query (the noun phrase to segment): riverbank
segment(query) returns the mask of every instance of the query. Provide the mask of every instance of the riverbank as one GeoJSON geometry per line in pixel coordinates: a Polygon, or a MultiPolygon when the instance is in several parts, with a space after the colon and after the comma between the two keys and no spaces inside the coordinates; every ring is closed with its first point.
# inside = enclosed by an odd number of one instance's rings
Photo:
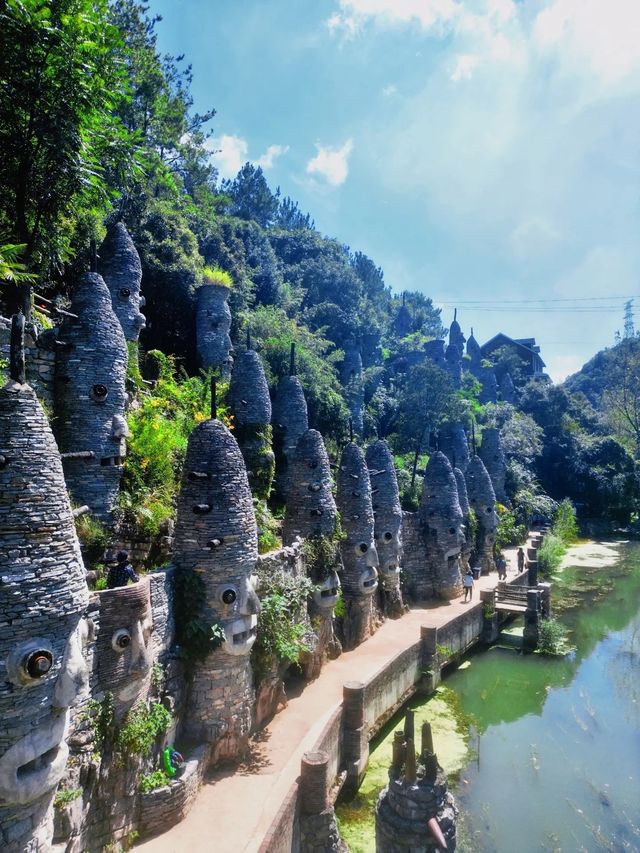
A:
{"type": "Polygon", "coordinates": [[[586,540],[571,545],[563,556],[560,570],[569,566],[582,566],[588,568],[599,568],[613,565],[619,559],[621,546],[626,544],[626,540],[615,540],[604,542],[599,542],[592,540],[586,540]]]}

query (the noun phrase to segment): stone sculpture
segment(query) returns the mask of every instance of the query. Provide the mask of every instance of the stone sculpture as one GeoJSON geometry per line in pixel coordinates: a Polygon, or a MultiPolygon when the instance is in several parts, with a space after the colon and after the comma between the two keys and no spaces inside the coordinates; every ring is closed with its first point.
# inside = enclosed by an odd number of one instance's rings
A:
{"type": "Polygon", "coordinates": [[[497,381],[494,369],[484,365],[480,347],[473,334],[473,328],[467,344],[467,354],[470,360],[469,370],[482,385],[479,399],[481,403],[497,402],[497,381]]]}
{"type": "Polygon", "coordinates": [[[469,562],[473,545],[470,528],[470,508],[464,474],[460,468],[454,466],[453,471],[456,481],[460,506],[463,516],[463,520],[465,536],[463,544],[461,548],[461,574],[463,575],[470,566],[469,562]]]}
{"type": "Polygon", "coordinates": [[[469,462],[469,452],[466,432],[461,422],[447,422],[441,426],[438,432],[438,447],[447,457],[453,467],[457,467],[464,472],[469,462]]]}
{"type": "Polygon", "coordinates": [[[466,339],[457,320],[457,309],[454,309],[454,319],[450,325],[449,334],[449,345],[456,347],[460,357],[461,359],[464,352],[464,346],[466,339]]]}
{"type": "Polygon", "coordinates": [[[304,539],[320,536],[331,537],[335,533],[337,517],[337,508],[332,492],[332,480],[330,464],[322,436],[317,430],[309,429],[299,439],[291,470],[290,486],[283,525],[283,540],[285,545],[292,544],[296,537],[304,539]]]}
{"type": "Polygon", "coordinates": [[[276,483],[281,497],[286,500],[289,489],[294,457],[299,439],[308,430],[308,417],[306,400],[301,382],[295,374],[295,344],[291,344],[290,374],[282,377],[278,385],[273,406],[273,422],[274,444],[276,451],[276,466],[277,474],[276,483]]]}
{"type": "Polygon", "coordinates": [[[80,279],[74,292],[71,309],[78,319],[66,317],[61,329],[56,365],[55,424],[56,437],[62,456],[67,486],[73,499],[79,504],[88,505],[92,513],[102,521],[109,522],[117,499],[126,450],[127,424],[125,417],[126,400],[125,383],[127,364],[127,346],[120,323],[113,311],[110,294],[102,277],[96,273],[86,273],[80,279]]]}
{"type": "Polygon", "coordinates": [[[243,458],[235,439],[216,415],[214,401],[211,419],[198,424],[190,435],[178,503],[174,547],[174,553],[179,575],[186,573],[201,585],[203,601],[202,622],[203,626],[220,625],[224,633],[223,645],[195,664],[188,707],[186,729],[190,736],[213,744],[212,759],[236,758],[245,751],[251,724],[251,707],[254,695],[249,653],[256,637],[259,602],[255,593],[253,576],[257,559],[257,531],[252,499],[243,458]]]}
{"type": "Polygon", "coordinates": [[[482,432],[482,443],[479,449],[478,454],[482,460],[489,474],[497,500],[504,505],[508,505],[509,501],[505,489],[505,482],[507,467],[500,434],[500,430],[494,427],[485,427],[482,432]]]}
{"type": "Polygon", "coordinates": [[[230,379],[233,363],[230,331],[232,318],[228,303],[229,288],[219,281],[205,280],[197,292],[196,324],[197,348],[201,366],[205,368],[214,368],[224,380],[230,379]]]}
{"type": "Polygon", "coordinates": [[[403,292],[401,306],[398,310],[398,312],[394,321],[394,329],[397,336],[402,338],[410,334],[413,328],[413,321],[410,312],[406,306],[406,294],[403,292]]]}
{"type": "Polygon", "coordinates": [[[385,614],[392,618],[398,618],[404,611],[400,582],[400,566],[402,555],[402,514],[397,479],[393,457],[386,442],[379,440],[370,445],[366,452],[366,460],[372,488],[372,507],[374,515],[375,539],[379,562],[379,575],[381,582],[381,592],[385,614]]]}
{"type": "Polygon", "coordinates": [[[88,603],[88,590],[58,449],[46,418],[32,389],[25,382],[21,341],[24,319],[20,314],[13,320],[10,380],[0,391],[0,634],[0,848],[8,853],[49,850],[52,830],[52,803],[54,791],[64,772],[68,753],[66,740],[69,723],[69,709],[86,688],[87,672],[83,649],[91,634],[91,626],[81,617],[88,603]]]}
{"type": "Polygon", "coordinates": [[[499,385],[500,399],[504,402],[514,405],[517,403],[517,393],[510,372],[505,372],[501,380],[499,385]]]}
{"type": "Polygon", "coordinates": [[[482,461],[479,456],[474,455],[470,461],[465,474],[469,504],[475,513],[478,525],[477,539],[474,545],[476,564],[480,566],[484,575],[495,567],[493,555],[493,550],[498,522],[495,493],[490,477],[482,461]]]}
{"type": "Polygon", "coordinates": [[[361,354],[353,343],[345,348],[345,355],[340,374],[340,380],[345,390],[345,397],[350,413],[354,432],[362,438],[364,426],[363,420],[364,412],[364,392],[363,369],[361,354]]]}
{"type": "Polygon", "coordinates": [[[435,339],[425,343],[423,348],[428,358],[437,366],[446,371],[448,367],[448,364],[445,351],[445,341],[440,339],[435,339]]]}
{"type": "Polygon", "coordinates": [[[372,597],[378,586],[378,558],[374,536],[374,519],[372,506],[370,478],[364,455],[360,447],[351,440],[345,447],[342,453],[337,480],[337,495],[336,502],[339,510],[345,537],[341,544],[341,553],[343,565],[342,585],[345,604],[344,628],[345,646],[349,650],[364,642],[374,631],[372,597]]]}
{"type": "Polygon", "coordinates": [[[454,388],[459,389],[462,384],[462,364],[460,352],[457,346],[450,344],[446,347],[445,356],[447,367],[447,371],[451,378],[454,388]]]}
{"type": "Polygon", "coordinates": [[[426,538],[428,559],[431,563],[436,587],[434,591],[437,596],[447,600],[461,595],[462,585],[460,569],[460,555],[464,540],[463,514],[460,505],[455,475],[447,458],[442,452],[438,451],[430,457],[425,472],[419,514],[419,518],[426,538]]]}
{"type": "Polygon", "coordinates": [[[272,412],[269,391],[263,366],[258,353],[251,348],[249,336],[247,342],[247,349],[238,356],[234,364],[229,389],[229,397],[235,420],[235,435],[245,461],[252,493],[259,498],[266,499],[270,493],[275,469],[275,457],[271,448],[272,430],[271,426],[272,412]]]}
{"type": "Polygon", "coordinates": [[[139,255],[125,226],[121,221],[109,226],[105,239],[99,249],[100,268],[102,276],[110,292],[113,309],[121,325],[126,341],[137,342],[141,330],[145,325],[145,318],[140,310],[144,305],[144,299],[141,295],[142,268],[139,255]]]}
{"type": "Polygon", "coordinates": [[[405,720],[405,730],[395,731],[392,762],[389,772],[389,785],[381,792],[376,805],[376,853],[429,853],[443,850],[456,851],[456,820],[458,812],[453,798],[448,789],[447,780],[434,752],[430,724],[423,724],[421,751],[416,757],[413,721],[413,712],[409,711],[405,720]]]}

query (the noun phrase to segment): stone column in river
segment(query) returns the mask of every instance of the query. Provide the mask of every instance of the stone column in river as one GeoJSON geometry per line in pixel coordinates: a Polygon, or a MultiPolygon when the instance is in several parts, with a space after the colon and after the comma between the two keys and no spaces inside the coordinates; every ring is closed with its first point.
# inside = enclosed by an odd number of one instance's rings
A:
{"type": "Polygon", "coordinates": [[[345,397],[351,416],[354,432],[362,438],[364,427],[363,423],[364,411],[364,392],[363,369],[361,354],[356,345],[352,344],[345,348],[345,356],[340,373],[340,379],[345,391],[345,397]]]}
{"type": "Polygon", "coordinates": [[[436,596],[447,600],[460,596],[462,589],[462,582],[460,568],[461,551],[464,544],[464,533],[463,514],[460,505],[455,475],[447,458],[442,452],[437,451],[430,458],[425,470],[419,516],[426,542],[428,559],[432,567],[436,596]]]}
{"type": "Polygon", "coordinates": [[[335,637],[333,616],[341,586],[337,571],[342,566],[336,539],[337,508],[332,493],[332,481],[330,464],[321,434],[315,430],[307,430],[299,439],[292,463],[290,483],[283,526],[283,540],[285,545],[290,545],[298,537],[306,541],[303,550],[307,571],[316,588],[309,606],[316,628],[317,644],[307,658],[305,665],[306,676],[311,679],[318,674],[325,659],[335,657],[341,653],[340,643],[335,637]]]}
{"type": "Polygon", "coordinates": [[[457,467],[464,472],[468,464],[470,458],[466,432],[461,422],[447,422],[440,427],[438,434],[438,444],[439,448],[447,457],[453,467],[457,467]]]}
{"type": "Polygon", "coordinates": [[[306,400],[301,382],[295,374],[295,344],[292,343],[289,375],[282,377],[278,385],[273,405],[272,421],[276,462],[276,486],[281,497],[286,500],[291,482],[291,471],[298,441],[308,428],[308,417],[306,400]]]}
{"type": "Polygon", "coordinates": [[[366,460],[371,483],[375,538],[379,562],[379,578],[381,582],[381,596],[385,614],[392,618],[397,618],[403,614],[404,610],[400,585],[400,567],[402,556],[402,513],[397,480],[393,457],[386,442],[379,440],[370,445],[366,452],[366,460]]]}
{"type": "Polygon", "coordinates": [[[429,722],[423,724],[421,751],[416,755],[412,712],[408,712],[404,730],[396,731],[393,744],[393,758],[389,773],[389,785],[381,792],[376,805],[376,853],[434,853],[445,850],[451,853],[456,849],[456,822],[458,811],[453,797],[448,790],[447,780],[434,752],[429,722]]]}
{"type": "Polygon", "coordinates": [[[479,456],[474,455],[470,461],[465,474],[469,504],[475,513],[477,521],[477,537],[474,545],[476,564],[480,566],[484,575],[495,568],[493,551],[498,523],[495,494],[490,477],[482,461],[479,456]]]}
{"type": "Polygon", "coordinates": [[[66,483],[72,498],[77,504],[88,505],[93,515],[108,523],[117,500],[126,450],[127,424],[125,416],[127,397],[125,389],[127,362],[127,346],[121,325],[113,310],[109,291],[102,277],[96,273],[86,273],[80,279],[74,291],[70,310],[78,319],[66,317],[60,331],[60,344],[56,358],[55,415],[54,426],[63,461],[66,483]]]}
{"type": "Polygon", "coordinates": [[[378,585],[378,558],[374,536],[374,521],[370,479],[364,455],[360,447],[352,441],[347,444],[342,452],[337,479],[337,504],[345,537],[340,544],[343,566],[342,584],[345,607],[344,626],[345,648],[350,649],[354,648],[368,638],[374,632],[373,615],[373,597],[378,585]]]}
{"type": "Polygon", "coordinates": [[[88,590],[58,449],[45,415],[32,389],[25,383],[22,341],[24,318],[20,315],[13,318],[10,380],[0,391],[0,622],[0,848],[7,853],[42,853],[51,849],[54,792],[64,773],[68,754],[69,709],[86,689],[88,674],[83,652],[91,627],[82,616],[88,601],[88,590]]]}
{"type": "Polygon", "coordinates": [[[232,316],[228,303],[229,289],[221,279],[207,278],[205,270],[205,278],[197,293],[196,322],[196,334],[198,355],[202,368],[214,368],[225,381],[230,378],[233,361],[231,354],[232,348],[230,333],[232,316]]]}
{"type": "Polygon", "coordinates": [[[482,442],[478,452],[491,479],[497,501],[504,505],[508,505],[509,501],[505,489],[505,482],[507,467],[499,429],[494,427],[485,427],[482,432],[482,442]]]}
{"type": "Polygon", "coordinates": [[[275,457],[271,447],[272,437],[272,410],[268,387],[262,362],[257,352],[251,348],[249,336],[247,342],[247,349],[236,358],[231,376],[229,391],[229,397],[235,420],[234,433],[245,461],[252,493],[256,498],[266,499],[270,494],[275,468],[275,457]]]}
{"type": "Polygon", "coordinates": [[[139,255],[125,226],[121,221],[109,226],[105,239],[99,250],[100,271],[110,293],[113,309],[120,322],[126,341],[137,342],[141,330],[145,325],[145,318],[140,309],[144,306],[144,299],[141,294],[142,269],[139,255]]]}
{"type": "MultiPolygon", "coordinates": [[[[253,679],[249,654],[256,637],[259,603],[255,593],[253,576],[257,559],[257,531],[252,499],[243,458],[237,443],[227,428],[216,418],[214,410],[212,419],[197,424],[189,439],[178,503],[173,557],[178,568],[177,585],[192,589],[191,597],[202,599],[202,612],[193,615],[207,631],[213,625],[221,626],[224,637],[223,643],[194,664],[185,728],[189,737],[212,743],[212,761],[238,758],[246,750],[251,723],[251,710],[254,697],[253,679]]],[[[176,625],[178,636],[184,626],[176,625]]]]}

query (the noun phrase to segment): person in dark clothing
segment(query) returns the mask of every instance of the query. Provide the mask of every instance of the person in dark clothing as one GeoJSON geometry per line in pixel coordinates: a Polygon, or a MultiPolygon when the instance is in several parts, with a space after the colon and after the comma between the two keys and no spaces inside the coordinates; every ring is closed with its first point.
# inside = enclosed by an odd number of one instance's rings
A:
{"type": "Polygon", "coordinates": [[[524,570],[525,560],[524,550],[520,547],[517,552],[517,561],[518,569],[521,573],[524,570]]]}
{"type": "Polygon", "coordinates": [[[129,555],[127,551],[121,549],[116,556],[116,564],[110,567],[107,580],[107,589],[113,589],[119,587],[126,586],[129,581],[138,582],[139,577],[135,572],[132,566],[128,561],[129,555]]]}
{"type": "Polygon", "coordinates": [[[506,579],[507,573],[507,565],[504,557],[501,553],[496,562],[496,564],[498,575],[498,579],[501,580],[506,579]]]}

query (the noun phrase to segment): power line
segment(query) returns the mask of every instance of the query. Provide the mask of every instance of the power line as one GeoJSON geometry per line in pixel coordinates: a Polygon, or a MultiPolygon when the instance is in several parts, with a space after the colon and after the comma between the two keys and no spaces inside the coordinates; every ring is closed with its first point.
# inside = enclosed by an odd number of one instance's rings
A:
{"type": "Polygon", "coordinates": [[[550,303],[569,302],[586,302],[603,301],[626,300],[640,298],[638,295],[622,296],[613,296],[591,297],[573,297],[532,299],[528,298],[510,300],[508,299],[494,299],[484,300],[480,299],[466,300],[453,300],[449,297],[442,299],[435,297],[431,297],[432,301],[449,306],[471,305],[510,304],[550,303]]]}

